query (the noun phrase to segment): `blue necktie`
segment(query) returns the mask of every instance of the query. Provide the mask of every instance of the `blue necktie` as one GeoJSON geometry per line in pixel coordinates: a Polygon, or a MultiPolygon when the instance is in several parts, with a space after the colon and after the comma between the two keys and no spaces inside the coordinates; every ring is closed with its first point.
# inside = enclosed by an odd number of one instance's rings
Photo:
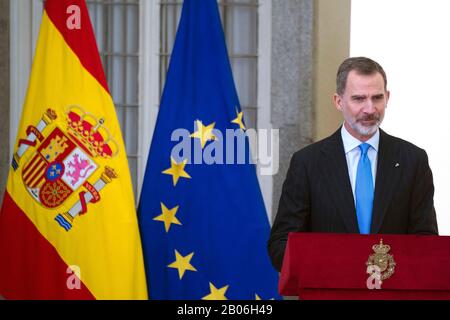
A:
{"type": "Polygon", "coordinates": [[[361,154],[357,169],[355,190],[357,221],[358,219],[359,230],[361,234],[369,234],[371,225],[374,194],[374,187],[372,173],[371,163],[368,157],[368,150],[371,145],[364,143],[359,146],[361,154]]]}

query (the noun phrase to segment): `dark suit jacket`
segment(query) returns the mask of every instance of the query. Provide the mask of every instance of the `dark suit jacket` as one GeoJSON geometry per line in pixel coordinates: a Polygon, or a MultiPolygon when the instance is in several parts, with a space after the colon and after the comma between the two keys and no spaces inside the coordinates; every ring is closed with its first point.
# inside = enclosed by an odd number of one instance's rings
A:
{"type": "MultiPolygon", "coordinates": [[[[359,233],[355,206],[340,129],[335,134],[294,153],[283,187],[278,209],[268,244],[269,255],[275,268],[280,271],[289,232],[359,233]]],[[[432,174],[425,151],[408,142],[389,135],[380,130],[377,170],[371,229],[371,233],[394,234],[438,234],[435,210],[433,202],[434,188],[432,174]]]]}

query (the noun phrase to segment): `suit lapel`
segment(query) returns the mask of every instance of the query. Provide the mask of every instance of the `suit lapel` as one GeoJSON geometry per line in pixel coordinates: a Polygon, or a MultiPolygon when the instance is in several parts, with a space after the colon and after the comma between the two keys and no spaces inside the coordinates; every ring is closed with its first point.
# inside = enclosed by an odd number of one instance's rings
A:
{"type": "Polygon", "coordinates": [[[391,202],[400,174],[399,174],[401,167],[396,166],[399,162],[398,155],[398,151],[393,145],[392,138],[380,129],[380,142],[378,154],[377,172],[376,177],[373,211],[371,230],[371,233],[378,233],[380,229],[389,204],[391,202]]]}
{"type": "Polygon", "coordinates": [[[353,196],[344,149],[341,134],[341,129],[340,129],[330,137],[324,144],[322,151],[326,156],[327,163],[324,167],[328,178],[328,184],[331,189],[332,200],[335,204],[336,209],[342,217],[348,232],[351,233],[359,233],[353,196]]]}

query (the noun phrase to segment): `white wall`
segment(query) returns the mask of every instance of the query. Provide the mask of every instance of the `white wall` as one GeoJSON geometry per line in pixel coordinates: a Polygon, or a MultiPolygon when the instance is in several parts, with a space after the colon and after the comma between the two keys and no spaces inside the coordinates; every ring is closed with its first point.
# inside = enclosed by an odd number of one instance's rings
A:
{"type": "Polygon", "coordinates": [[[388,79],[388,88],[392,93],[382,128],[389,133],[409,141],[427,150],[434,177],[435,189],[435,205],[438,218],[440,235],[450,235],[450,62],[450,0],[352,0],[351,43],[351,56],[368,56],[379,62],[385,69],[388,79]]]}

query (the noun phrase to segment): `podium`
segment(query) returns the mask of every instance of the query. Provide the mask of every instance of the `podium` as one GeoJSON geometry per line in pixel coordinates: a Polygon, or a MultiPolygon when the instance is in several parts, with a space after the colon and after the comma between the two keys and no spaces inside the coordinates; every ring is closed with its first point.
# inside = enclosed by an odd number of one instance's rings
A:
{"type": "Polygon", "coordinates": [[[290,233],[288,239],[279,284],[280,295],[289,296],[297,296],[302,300],[450,300],[450,237],[434,236],[400,235],[380,235],[297,233],[290,233]],[[373,247],[380,244],[381,239],[384,247],[375,247],[380,253],[374,258],[375,252],[373,247]],[[389,278],[382,280],[389,271],[393,271],[389,278]],[[372,266],[374,262],[382,265],[378,269],[372,266]],[[367,271],[376,272],[370,275],[367,271]],[[367,270],[370,265],[372,270],[367,270]]]}

